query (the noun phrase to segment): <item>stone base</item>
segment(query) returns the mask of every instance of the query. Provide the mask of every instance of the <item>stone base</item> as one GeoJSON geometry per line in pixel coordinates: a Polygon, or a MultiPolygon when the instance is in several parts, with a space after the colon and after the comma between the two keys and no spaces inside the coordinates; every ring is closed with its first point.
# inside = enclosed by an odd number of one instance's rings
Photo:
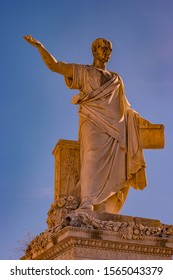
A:
{"type": "Polygon", "coordinates": [[[43,260],[104,260],[108,259],[113,260],[171,260],[173,255],[173,226],[161,224],[159,220],[155,220],[119,215],[114,215],[106,213],[101,213],[93,212],[92,218],[94,223],[100,221],[103,225],[109,226],[105,222],[114,224],[114,230],[98,229],[94,229],[76,226],[66,226],[58,232],[53,234],[44,248],[26,254],[22,259],[43,260]],[[126,234],[131,224],[131,233],[133,227],[133,235],[126,234]],[[115,228],[118,224],[119,229],[115,228]]]}

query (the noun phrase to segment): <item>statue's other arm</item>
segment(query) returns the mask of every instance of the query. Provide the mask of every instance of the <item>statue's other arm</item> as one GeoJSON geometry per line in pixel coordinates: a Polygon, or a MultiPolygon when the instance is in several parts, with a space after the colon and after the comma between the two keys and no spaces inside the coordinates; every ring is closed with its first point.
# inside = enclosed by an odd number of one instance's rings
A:
{"type": "Polygon", "coordinates": [[[72,78],[73,74],[73,68],[72,64],[61,62],[57,61],[45,48],[40,42],[29,35],[27,36],[23,36],[23,37],[28,43],[37,48],[44,62],[49,69],[53,71],[63,75],[69,78],[72,78]]]}

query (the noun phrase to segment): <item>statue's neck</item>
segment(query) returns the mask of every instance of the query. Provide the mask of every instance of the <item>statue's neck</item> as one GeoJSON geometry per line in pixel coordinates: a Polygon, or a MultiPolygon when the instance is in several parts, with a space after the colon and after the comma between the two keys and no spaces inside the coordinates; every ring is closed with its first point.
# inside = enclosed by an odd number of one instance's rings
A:
{"type": "Polygon", "coordinates": [[[92,65],[97,68],[102,70],[106,70],[106,62],[101,61],[95,58],[94,59],[93,64],[92,65]]]}

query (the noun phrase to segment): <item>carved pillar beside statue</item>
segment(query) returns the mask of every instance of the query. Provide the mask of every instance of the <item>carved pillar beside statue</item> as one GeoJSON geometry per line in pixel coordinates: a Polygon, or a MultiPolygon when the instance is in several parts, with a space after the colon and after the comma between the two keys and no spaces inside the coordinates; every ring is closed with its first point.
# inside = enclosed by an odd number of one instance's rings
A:
{"type": "Polygon", "coordinates": [[[60,139],[56,145],[52,153],[55,157],[55,165],[54,186],[54,201],[55,201],[61,197],[65,196],[74,195],[79,195],[80,197],[80,191],[77,187],[77,183],[79,179],[80,165],[80,153],[79,148],[80,150],[79,143],[76,141],[68,140],[64,140],[60,139]]]}

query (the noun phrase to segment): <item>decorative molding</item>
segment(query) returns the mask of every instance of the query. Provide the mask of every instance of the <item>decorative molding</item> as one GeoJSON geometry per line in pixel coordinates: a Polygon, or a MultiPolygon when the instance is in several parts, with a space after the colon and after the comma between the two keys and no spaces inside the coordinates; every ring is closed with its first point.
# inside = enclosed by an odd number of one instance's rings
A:
{"type": "Polygon", "coordinates": [[[51,206],[50,210],[48,211],[48,215],[47,222],[50,233],[52,235],[60,230],[64,227],[65,227],[67,223],[66,220],[66,216],[72,211],[73,211],[79,207],[80,202],[80,198],[81,197],[69,195],[71,196],[63,196],[56,200],[51,206]]]}
{"type": "Polygon", "coordinates": [[[92,258],[93,252],[97,252],[97,256],[101,258],[106,251],[107,257],[113,252],[123,252],[135,254],[164,256],[171,256],[173,253],[173,248],[166,248],[155,246],[150,246],[143,244],[135,244],[126,243],[122,241],[120,242],[116,242],[108,240],[97,240],[85,238],[78,237],[67,237],[62,241],[50,248],[46,251],[36,256],[35,255],[35,259],[49,259],[60,258],[60,256],[65,259],[72,259],[76,248],[78,251],[78,255],[83,254],[87,249],[87,252],[92,258]]]}
{"type": "Polygon", "coordinates": [[[70,177],[74,180],[74,184],[76,185],[79,180],[79,173],[77,167],[76,168],[77,164],[78,154],[74,151],[73,153],[71,150],[71,154],[69,151],[65,156],[63,164],[63,168],[62,177],[68,181],[69,181],[70,177]]]}
{"type": "Polygon", "coordinates": [[[61,198],[54,203],[48,213],[47,223],[49,228],[32,240],[26,250],[26,255],[34,254],[39,255],[42,251],[46,251],[51,243],[52,244],[56,245],[57,236],[64,230],[71,228],[78,233],[77,239],[69,239],[62,243],[58,243],[58,250],[63,251],[68,249],[72,246],[88,247],[105,249],[110,250],[131,251],[146,254],[156,254],[169,255],[173,254],[173,248],[167,248],[164,244],[169,241],[173,241],[173,226],[162,224],[158,227],[148,226],[131,222],[107,221],[98,219],[84,212],[79,212],[79,210],[74,211],[74,209],[78,208],[79,200],[72,196],[61,198]],[[137,244],[134,242],[140,243],[139,241],[148,240],[156,240],[159,247],[155,247],[147,245],[146,246],[137,244]],[[116,236],[117,242],[113,242],[108,240],[101,240],[100,235],[104,235],[102,234],[108,235],[112,233],[116,236]],[[91,232],[87,239],[81,237],[79,232],[82,230],[91,232]]]}

